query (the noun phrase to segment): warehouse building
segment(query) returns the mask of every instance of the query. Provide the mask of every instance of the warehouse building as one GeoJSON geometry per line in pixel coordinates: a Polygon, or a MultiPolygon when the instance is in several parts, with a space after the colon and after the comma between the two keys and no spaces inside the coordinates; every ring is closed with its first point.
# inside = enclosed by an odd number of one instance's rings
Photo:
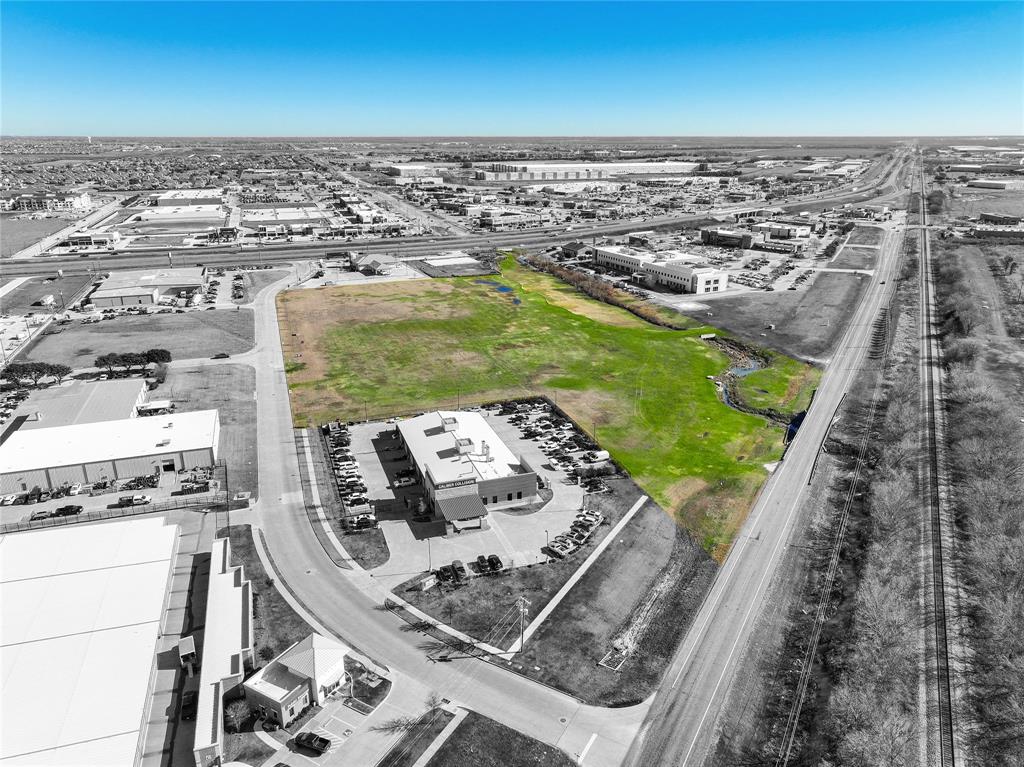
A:
{"type": "Polygon", "coordinates": [[[523,164],[493,163],[488,170],[477,169],[475,173],[476,179],[500,181],[580,180],[601,179],[624,175],[667,174],[683,174],[692,172],[699,164],[692,162],[668,161],[664,162],[527,163],[523,164]]]}
{"type": "Polygon", "coordinates": [[[186,298],[204,290],[207,284],[208,278],[205,267],[191,267],[187,268],[152,270],[133,270],[113,273],[91,294],[88,300],[94,307],[101,308],[158,304],[163,300],[171,299],[186,298]]]}
{"type": "Polygon", "coordinates": [[[246,579],[243,565],[232,565],[230,538],[218,538],[213,542],[206,599],[206,613],[200,657],[200,676],[197,700],[195,736],[193,750],[196,767],[209,767],[223,763],[224,721],[224,702],[243,695],[242,682],[254,665],[253,595],[250,581],[246,579]]]}
{"type": "Polygon", "coordinates": [[[448,533],[455,532],[457,523],[474,522],[483,529],[487,528],[486,516],[489,508],[515,507],[533,501],[538,491],[537,475],[522,456],[515,456],[498,436],[479,412],[451,411],[436,411],[399,422],[398,432],[425,490],[425,504],[437,518],[445,521],[448,533]]]}
{"type": "Polygon", "coordinates": [[[762,235],[767,239],[785,239],[810,237],[811,231],[811,225],[807,224],[778,221],[771,221],[755,224],[752,228],[755,232],[762,235]]]}
{"type": "Polygon", "coordinates": [[[209,189],[194,189],[190,190],[173,190],[150,195],[149,200],[150,205],[158,207],[199,206],[218,206],[224,203],[224,196],[219,190],[209,189]]]}
{"type": "Polygon", "coordinates": [[[0,438],[0,446],[16,431],[52,428],[133,418],[145,400],[146,388],[144,380],[137,378],[103,381],[71,381],[62,385],[33,390],[12,414],[0,438]]]}
{"type": "Polygon", "coordinates": [[[0,763],[60,767],[140,764],[146,740],[146,722],[165,713],[152,708],[161,626],[167,611],[179,538],[178,528],[158,516],[92,525],[81,524],[0,536],[0,603],[4,607],[0,624],[0,695],[5,704],[0,708],[0,763]]]}
{"type": "Polygon", "coordinates": [[[48,491],[73,484],[115,480],[214,465],[216,460],[220,428],[218,410],[205,410],[186,413],[32,429],[18,429],[0,445],[0,492],[5,494],[32,491],[35,487],[48,491]]]}
{"type": "Polygon", "coordinates": [[[749,248],[753,245],[753,236],[751,233],[728,229],[718,228],[707,228],[701,230],[701,243],[708,244],[724,247],[749,248]]]}

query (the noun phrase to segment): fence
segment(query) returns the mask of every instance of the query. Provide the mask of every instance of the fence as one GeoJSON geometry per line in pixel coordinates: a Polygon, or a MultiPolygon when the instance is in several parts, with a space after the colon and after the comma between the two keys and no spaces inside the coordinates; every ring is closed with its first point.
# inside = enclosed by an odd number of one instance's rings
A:
{"type": "Polygon", "coordinates": [[[223,506],[227,500],[226,493],[222,492],[183,496],[169,500],[138,506],[120,507],[68,516],[50,517],[42,520],[13,522],[0,525],[0,534],[4,534],[70,525],[179,509],[223,506]]]}

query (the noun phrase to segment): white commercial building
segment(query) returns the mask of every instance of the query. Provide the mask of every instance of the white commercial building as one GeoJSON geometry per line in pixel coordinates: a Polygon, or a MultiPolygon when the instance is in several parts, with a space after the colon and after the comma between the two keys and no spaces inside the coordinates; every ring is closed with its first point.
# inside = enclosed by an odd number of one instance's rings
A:
{"type": "Polygon", "coordinates": [[[435,515],[449,524],[467,520],[480,519],[483,528],[488,507],[508,507],[530,502],[538,494],[537,476],[523,457],[514,455],[479,412],[453,411],[436,411],[398,422],[398,432],[425,490],[427,504],[435,515]]]}
{"type": "Polygon", "coordinates": [[[212,545],[209,580],[207,587],[206,614],[200,658],[200,681],[198,694],[193,755],[197,767],[209,767],[223,763],[224,698],[240,697],[242,681],[254,663],[253,604],[251,585],[241,565],[232,565],[230,538],[217,538],[212,545]]]}
{"type": "Polygon", "coordinates": [[[149,270],[131,270],[112,273],[89,297],[89,301],[96,307],[104,308],[131,305],[152,305],[157,303],[164,297],[178,298],[183,293],[189,296],[204,289],[208,280],[205,267],[186,267],[149,270]]]}
{"type": "Polygon", "coordinates": [[[181,190],[173,190],[150,195],[149,200],[151,205],[159,207],[194,206],[218,206],[223,204],[224,200],[223,191],[218,189],[185,189],[181,190]]]}
{"type": "Polygon", "coordinates": [[[809,224],[800,224],[788,222],[776,221],[771,221],[755,224],[751,227],[753,231],[764,236],[767,239],[779,239],[802,238],[810,237],[812,226],[809,224]]]}
{"type": "Polygon", "coordinates": [[[0,536],[0,696],[0,764],[36,767],[124,767],[140,763],[149,718],[158,644],[177,552],[178,528],[159,517],[87,525],[81,524],[0,536]]]}
{"type": "Polygon", "coordinates": [[[700,256],[674,251],[653,252],[634,249],[627,246],[599,246],[594,248],[594,263],[628,273],[634,279],[652,286],[658,286],[689,293],[710,293],[724,291],[728,285],[728,273],[708,266],[700,266],[703,260],[700,256]]]}
{"type": "Polygon", "coordinates": [[[600,179],[624,175],[669,174],[683,174],[692,172],[699,165],[694,162],[670,161],[652,162],[612,162],[566,163],[527,163],[523,164],[493,163],[488,170],[477,170],[475,174],[477,179],[490,180],[579,180],[600,179]]]}
{"type": "Polygon", "coordinates": [[[37,487],[45,491],[73,484],[130,478],[213,465],[216,461],[220,429],[217,409],[174,414],[42,428],[17,430],[0,445],[0,492],[5,494],[31,491],[37,487]]]}
{"type": "Polygon", "coordinates": [[[74,211],[88,209],[91,205],[91,198],[87,192],[21,192],[6,192],[0,195],[0,210],[20,210],[24,211],[45,210],[74,211]]]}

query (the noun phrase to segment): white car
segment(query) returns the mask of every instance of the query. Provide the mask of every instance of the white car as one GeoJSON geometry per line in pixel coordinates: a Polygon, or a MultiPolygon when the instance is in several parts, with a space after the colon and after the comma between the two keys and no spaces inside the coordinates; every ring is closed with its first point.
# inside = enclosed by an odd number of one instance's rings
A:
{"type": "Polygon", "coordinates": [[[16,499],[16,495],[10,494],[12,495],[6,495],[0,498],[0,505],[7,506],[12,505],[15,499],[16,499]]]}
{"type": "Polygon", "coordinates": [[[68,495],[78,495],[82,490],[82,483],[75,483],[70,486],[68,491],[68,495]]]}
{"type": "Polygon", "coordinates": [[[397,488],[409,487],[416,484],[416,480],[411,477],[405,477],[397,479],[393,484],[393,488],[397,488]]]}

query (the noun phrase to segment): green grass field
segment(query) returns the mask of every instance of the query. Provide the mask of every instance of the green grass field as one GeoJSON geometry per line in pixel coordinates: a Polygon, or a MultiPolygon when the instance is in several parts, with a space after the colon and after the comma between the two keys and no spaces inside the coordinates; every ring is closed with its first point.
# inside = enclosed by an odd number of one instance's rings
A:
{"type": "MultiPolygon", "coordinates": [[[[727,357],[698,339],[707,327],[675,331],[652,326],[627,312],[583,297],[550,277],[529,271],[506,259],[501,277],[399,282],[287,292],[278,297],[286,363],[305,363],[289,374],[293,410],[297,424],[379,417],[535,394],[547,394],[597,439],[658,503],[671,510],[717,555],[723,555],[765,476],[764,464],[780,457],[783,431],[760,418],[740,413],[721,403],[709,377],[720,373],[730,365],[727,357]]],[[[758,404],[788,410],[806,403],[806,382],[815,376],[808,366],[777,356],[776,367],[750,376],[758,404]]]]}

